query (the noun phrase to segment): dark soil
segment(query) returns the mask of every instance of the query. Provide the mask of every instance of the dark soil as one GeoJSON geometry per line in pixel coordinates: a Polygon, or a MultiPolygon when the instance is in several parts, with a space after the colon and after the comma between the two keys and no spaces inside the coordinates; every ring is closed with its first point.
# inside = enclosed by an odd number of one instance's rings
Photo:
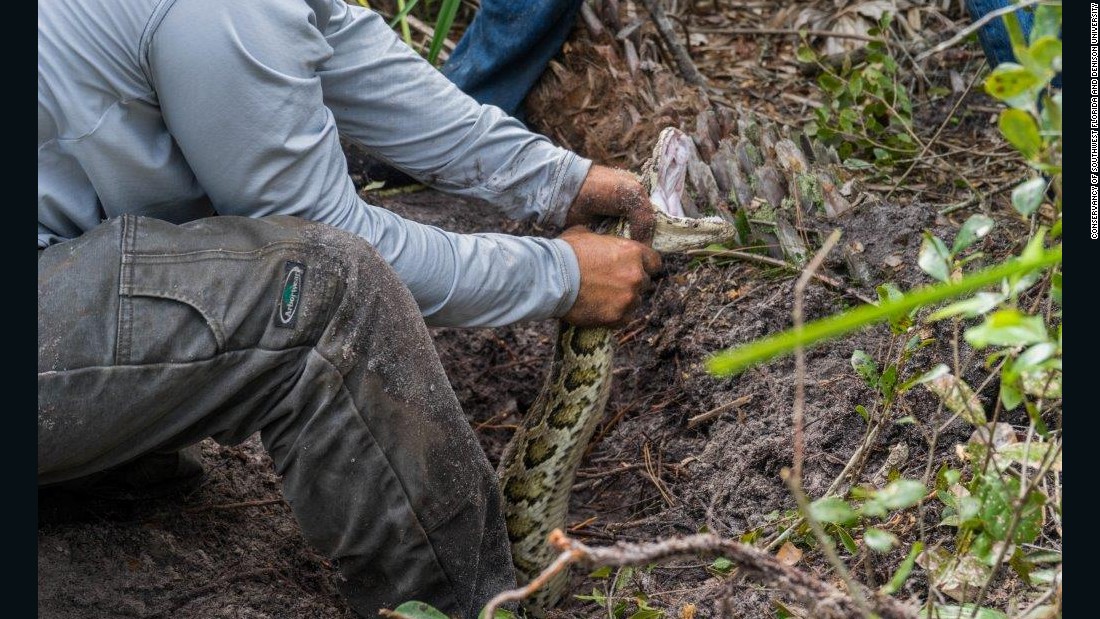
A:
{"type": "MultiPolygon", "coordinates": [[[[637,540],[709,530],[732,537],[774,523],[775,513],[794,507],[778,472],[792,460],[790,413],[795,376],[791,359],[776,361],[729,380],[709,376],[700,365],[709,353],[783,329],[791,324],[793,275],[742,263],[693,263],[675,256],[637,317],[620,331],[615,385],[604,423],[580,471],[570,517],[576,535],[592,542],[637,540]],[[747,395],[751,400],[691,429],[687,419],[747,395]]],[[[41,617],[351,617],[335,589],[336,571],[304,543],[257,436],[241,445],[227,448],[208,441],[202,445],[207,474],[201,486],[188,493],[142,502],[89,501],[50,488],[40,492],[39,600],[41,617]]],[[[495,464],[516,422],[534,400],[551,351],[555,324],[549,322],[494,329],[436,329],[436,344],[463,407],[495,464]]],[[[811,495],[824,491],[862,437],[866,426],[853,407],[872,402],[872,394],[852,372],[848,361],[854,347],[877,353],[890,337],[885,329],[873,329],[808,352],[806,488],[811,495]]],[[[877,278],[908,284],[920,279],[910,265],[894,272],[882,262],[886,254],[914,255],[923,228],[935,225],[930,209],[865,206],[843,223],[850,241],[860,241],[877,278]]],[[[487,206],[427,191],[373,200],[410,218],[465,232],[497,230],[531,232],[503,219],[487,206]]],[[[672,610],[694,602],[702,616],[711,616],[720,582],[698,561],[641,571],[632,587],[647,594],[654,605],[672,610]]],[[[855,303],[835,290],[811,285],[806,298],[807,317],[823,316],[855,303]]],[[[736,590],[735,604],[748,617],[767,614],[772,594],[745,583],[736,590]]],[[[880,445],[909,440],[913,476],[920,476],[925,445],[911,433],[900,439],[887,433],[880,445]]],[[[572,601],[562,616],[590,615],[592,604],[572,601]]],[[[607,584],[577,575],[574,585],[579,593],[607,584]]],[[[875,471],[886,447],[873,452],[867,470],[875,471]]]]}

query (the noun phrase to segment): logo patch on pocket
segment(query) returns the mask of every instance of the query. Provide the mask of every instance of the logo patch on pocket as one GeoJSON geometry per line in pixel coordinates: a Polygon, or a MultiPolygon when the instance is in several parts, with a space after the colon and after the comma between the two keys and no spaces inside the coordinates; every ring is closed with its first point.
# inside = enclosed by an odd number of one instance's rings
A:
{"type": "Polygon", "coordinates": [[[277,304],[275,321],[277,327],[293,328],[296,323],[298,311],[301,301],[306,269],[306,265],[296,262],[286,261],[284,271],[284,277],[277,304]]]}

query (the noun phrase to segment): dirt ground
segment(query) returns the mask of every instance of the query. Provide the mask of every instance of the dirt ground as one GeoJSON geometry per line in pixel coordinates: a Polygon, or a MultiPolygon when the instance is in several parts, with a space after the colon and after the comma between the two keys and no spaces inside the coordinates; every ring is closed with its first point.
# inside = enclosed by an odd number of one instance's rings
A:
{"type": "MultiPolygon", "coordinates": [[[[701,365],[710,353],[790,327],[795,273],[757,264],[673,257],[634,320],[620,330],[613,391],[603,423],[580,470],[570,508],[571,532],[594,545],[708,531],[735,538],[754,531],[766,539],[795,504],[778,473],[791,462],[791,407],[796,376],[792,359],[777,360],[730,379],[714,378],[701,365]],[[688,423],[693,417],[725,407],[702,423],[688,423]]],[[[38,565],[39,616],[48,619],[103,617],[345,618],[354,616],[336,593],[337,571],[305,544],[257,436],[238,446],[201,445],[207,473],[198,489],[144,502],[91,501],[51,488],[39,492],[38,565]]],[[[494,465],[518,420],[534,400],[549,359],[556,325],[550,321],[495,329],[435,329],[435,342],[458,398],[494,465]]],[[[873,395],[849,366],[853,348],[877,355],[893,344],[889,330],[881,326],[814,348],[807,353],[805,488],[811,496],[820,495],[839,473],[867,429],[854,407],[873,403],[873,395]]],[[[947,217],[935,214],[944,201],[929,202],[910,191],[891,202],[869,200],[837,221],[847,243],[859,243],[874,282],[893,281],[904,289],[927,281],[914,264],[923,229],[951,238],[967,212],[947,217]]],[[[640,568],[617,589],[633,610],[639,594],[674,618],[693,604],[699,617],[716,617],[719,597],[731,595],[736,617],[775,617],[777,592],[716,574],[705,559],[640,568]]],[[[505,220],[487,205],[426,191],[370,200],[409,218],[460,232],[499,231],[526,235],[546,232],[505,220]]],[[[861,480],[868,481],[893,445],[905,443],[910,455],[898,472],[907,477],[922,477],[929,447],[921,434],[890,423],[873,446],[861,480]]],[[[806,293],[807,320],[858,304],[842,291],[814,283],[806,293]]],[[[889,556],[863,555],[861,579],[872,586],[886,581],[904,551],[889,556]]],[[[937,343],[920,351],[913,363],[924,368],[950,359],[949,332],[936,332],[937,343]]],[[[557,617],[607,617],[609,611],[593,602],[569,598],[557,617]]],[[[948,460],[955,443],[967,440],[968,428],[959,420],[939,440],[938,462],[948,460]]],[[[903,413],[923,418],[937,409],[932,397],[914,392],[901,403],[903,413]]],[[[613,579],[596,579],[578,571],[573,574],[572,593],[604,592],[613,579]]],[[[983,112],[976,112],[952,131],[985,135],[992,131],[983,112]]],[[[925,596],[926,579],[918,569],[897,597],[925,596]]],[[[833,258],[824,268],[868,296],[874,291],[847,278],[844,262],[833,258]]],[[[799,565],[835,582],[826,562],[809,553],[799,565]]],[[[1008,233],[1000,230],[984,241],[994,255],[1010,250],[1008,233]]],[[[912,540],[917,523],[913,517],[888,525],[902,539],[912,540]]],[[[941,122],[947,109],[924,111],[931,126],[941,122]]],[[[940,522],[934,506],[924,514],[928,526],[940,522]]],[[[1004,600],[1013,591],[1001,587],[990,601],[1004,600]]],[[[929,192],[950,192],[951,178],[929,192]]],[[[353,179],[364,181],[351,152],[353,179]]],[[[974,94],[975,105],[989,105],[989,100],[974,94]]]]}
{"type": "MultiPolygon", "coordinates": [[[[733,537],[774,521],[774,514],[795,506],[778,474],[791,460],[790,415],[794,374],[791,360],[776,361],[732,379],[715,379],[700,367],[707,354],[790,326],[793,276],[738,262],[690,264],[688,258],[672,258],[637,318],[620,331],[614,388],[605,421],[579,473],[570,516],[576,536],[597,543],[709,531],[733,537]],[[688,418],[747,396],[747,401],[694,428],[688,418]],[[652,473],[642,464],[649,451],[652,473]]],[[[47,489],[39,493],[39,616],[51,619],[83,617],[255,617],[353,617],[336,592],[334,568],[305,544],[257,436],[238,446],[201,445],[207,474],[201,486],[190,493],[139,503],[88,501],[47,489]]],[[[436,344],[460,401],[494,465],[518,417],[533,403],[550,355],[555,324],[547,322],[494,329],[436,329],[436,344]]],[[[869,331],[813,349],[808,356],[806,489],[811,495],[822,491],[840,471],[864,432],[864,423],[853,409],[872,396],[848,365],[853,347],[873,351],[885,344],[884,330],[869,331]]],[[[915,253],[922,229],[936,226],[930,209],[871,207],[842,223],[850,240],[863,242],[870,263],[881,265],[884,255],[915,253]]],[[[720,580],[705,569],[709,562],[696,561],[657,567],[637,574],[636,591],[644,591],[654,606],[674,610],[696,603],[701,616],[712,616],[720,580]]],[[[491,207],[426,191],[377,201],[411,219],[465,232],[499,230],[529,232],[495,214],[491,207]]],[[[770,615],[772,593],[745,583],[733,599],[743,618],[770,615]]],[[[807,317],[821,316],[855,303],[837,291],[814,285],[806,296],[807,317]]],[[[926,448],[921,438],[891,430],[879,444],[908,443],[914,475],[919,477],[926,448]]],[[[562,617],[599,614],[593,604],[573,600],[563,610],[562,617]]],[[[575,575],[574,590],[584,593],[607,584],[575,575]]],[[[912,267],[888,275],[900,282],[919,279],[912,267]]],[[[875,471],[886,454],[884,447],[873,452],[867,470],[875,471]]],[[[962,422],[958,423],[956,441],[966,439],[962,422]]],[[[944,360],[929,351],[927,363],[944,360]]]]}

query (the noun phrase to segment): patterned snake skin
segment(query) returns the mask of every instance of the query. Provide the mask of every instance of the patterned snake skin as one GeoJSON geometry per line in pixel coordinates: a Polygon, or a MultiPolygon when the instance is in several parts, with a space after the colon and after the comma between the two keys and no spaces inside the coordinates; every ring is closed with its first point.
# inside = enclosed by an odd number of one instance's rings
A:
{"type": "MultiPolygon", "coordinates": [[[[579,328],[561,322],[550,371],[539,395],[505,451],[498,470],[505,502],[506,521],[519,582],[530,582],[557,554],[547,543],[548,534],[555,528],[564,528],[570,493],[578,466],[604,410],[610,390],[614,350],[612,332],[609,328],[579,328]]],[[[686,170],[686,147],[692,139],[675,128],[662,131],[652,157],[643,168],[642,183],[651,196],[657,220],[652,247],[662,253],[680,252],[737,239],[736,226],[718,218],[693,219],[684,217],[679,202],[686,170]]],[[[567,573],[562,572],[527,602],[527,611],[538,616],[554,605],[561,594],[567,573]]],[[[628,225],[619,222],[609,233],[629,238],[628,225]]]]}

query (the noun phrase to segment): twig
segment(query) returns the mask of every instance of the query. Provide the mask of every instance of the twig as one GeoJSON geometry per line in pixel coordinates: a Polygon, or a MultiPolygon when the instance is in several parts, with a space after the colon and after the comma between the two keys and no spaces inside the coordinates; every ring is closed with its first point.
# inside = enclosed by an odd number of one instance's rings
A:
{"type": "Polygon", "coordinates": [[[819,30],[778,29],[764,28],[760,29],[752,28],[730,28],[715,26],[713,27],[694,27],[695,31],[702,33],[725,34],[774,35],[803,35],[830,38],[851,39],[869,42],[879,42],[889,45],[897,45],[890,41],[875,37],[854,33],[847,33],[819,30]]]}
{"type": "MultiPolygon", "coordinates": [[[[803,422],[805,370],[804,348],[800,344],[794,351],[796,368],[795,399],[792,411],[794,440],[793,450],[794,454],[793,465],[794,483],[801,491],[801,478],[803,450],[803,422]]],[[[795,332],[801,334],[804,320],[803,306],[805,289],[809,281],[839,240],[843,232],[838,227],[830,234],[800,275],[794,287],[793,319],[795,332]]]]}
{"type": "MultiPolygon", "coordinates": [[[[847,567],[840,558],[820,523],[811,513],[809,501],[801,486],[804,446],[805,364],[804,347],[800,345],[794,350],[796,371],[794,403],[792,409],[793,435],[793,469],[783,469],[781,475],[795,499],[799,509],[818,541],[822,551],[831,565],[835,568],[847,587],[852,601],[864,617],[871,617],[872,613],[859,585],[853,581],[847,567]]],[[[831,233],[806,267],[794,286],[794,297],[793,318],[795,332],[801,332],[804,322],[804,303],[805,289],[813,275],[842,236],[839,227],[831,233]]]]}
{"type": "MultiPolygon", "coordinates": [[[[1060,442],[1055,449],[1048,448],[1040,468],[1030,484],[1021,484],[1021,498],[1017,499],[1009,526],[1005,535],[1006,540],[1012,540],[1022,519],[1022,513],[1027,505],[1026,496],[1035,490],[1039,483],[1050,470],[1062,450],[1062,446],[1060,442]]],[[[974,617],[992,583],[997,575],[1008,549],[1012,544],[1006,543],[1002,545],[990,572],[974,600],[974,610],[970,616],[974,617]]],[[[992,434],[986,448],[986,452],[993,452],[992,434]]],[[[1028,465],[1025,460],[1024,467],[1025,472],[1028,465]]]]}
{"type": "Polygon", "coordinates": [[[196,506],[184,509],[183,511],[189,513],[194,513],[217,510],[228,510],[264,506],[284,503],[284,498],[278,498],[219,504],[209,504],[196,506]]]}
{"type": "Polygon", "coordinates": [[[991,197],[997,195],[1014,187],[1021,181],[1017,178],[997,186],[983,195],[981,192],[976,193],[966,200],[943,208],[937,212],[941,215],[945,215],[968,207],[980,201],[984,197],[991,197]]]}
{"type": "MultiPolygon", "coordinates": [[[[546,584],[569,565],[584,559],[584,550],[576,549],[569,549],[563,551],[549,566],[527,584],[516,589],[506,590],[491,598],[480,615],[484,617],[495,617],[497,607],[510,602],[517,602],[529,597],[546,584]]],[[[550,535],[551,541],[557,536],[566,539],[570,539],[559,529],[554,529],[550,535]]],[[[582,548],[583,544],[575,543],[582,548]]]]}
{"type": "Polygon", "coordinates": [[[656,0],[641,0],[652,16],[658,32],[668,47],[676,63],[681,76],[689,83],[704,88],[708,85],[706,80],[698,70],[687,51],[677,38],[673,26],[660,3],[656,0]]]}
{"type": "MultiPolygon", "coordinates": [[[[737,250],[707,250],[690,250],[684,253],[691,256],[712,257],[727,257],[774,266],[794,271],[801,271],[800,267],[788,262],[770,257],[737,250]]],[[[815,273],[812,278],[832,287],[849,296],[868,304],[876,304],[876,301],[845,285],[840,281],[831,277],[815,273]]]]}
{"type": "MultiPolygon", "coordinates": [[[[805,392],[806,362],[805,351],[801,345],[794,348],[794,405],[791,410],[794,424],[794,484],[802,489],[802,411],[805,406],[805,392]]],[[[840,229],[838,228],[830,234],[817,252],[794,284],[794,308],[792,312],[794,320],[794,332],[802,333],[803,314],[802,307],[806,294],[806,286],[825,260],[825,258],[840,239],[840,229]]]]}
{"type": "MultiPolygon", "coordinates": [[[[549,535],[550,543],[562,552],[556,560],[526,586],[503,592],[490,600],[481,616],[492,617],[501,604],[526,599],[568,565],[577,563],[590,567],[604,566],[645,565],[661,560],[692,556],[723,556],[739,567],[741,573],[770,587],[783,590],[810,608],[815,619],[848,619],[866,617],[850,596],[802,570],[783,564],[775,556],[748,545],[711,534],[695,535],[643,543],[618,543],[611,546],[591,547],[569,537],[558,528],[549,535]]],[[[891,597],[875,594],[870,601],[871,609],[883,619],[917,619],[914,610],[891,597]]]]}
{"type": "Polygon", "coordinates": [[[676,502],[666,487],[660,476],[660,462],[656,467],[653,464],[648,440],[643,446],[643,458],[645,466],[645,470],[650,480],[662,496],[669,508],[676,508],[676,502]]]}
{"type": "Polygon", "coordinates": [[[954,45],[992,20],[1012,12],[1040,3],[1043,0],[1022,0],[1019,2],[996,10],[988,13],[965,28],[949,39],[927,51],[920,54],[916,57],[916,61],[922,61],[930,56],[941,52],[954,45]]]}
{"type": "MultiPolygon", "coordinates": [[[[845,466],[821,496],[832,496],[836,494],[844,494],[844,492],[837,492],[845,480],[857,476],[870,448],[878,438],[878,434],[884,424],[884,420],[880,420],[875,424],[869,427],[867,433],[860,444],[850,458],[845,466]]],[[[765,549],[769,551],[775,550],[806,520],[800,516],[794,523],[774,537],[771,541],[767,542],[765,549]]]]}
{"type": "Polygon", "coordinates": [[[811,513],[809,501],[801,487],[800,480],[793,475],[787,468],[781,469],[781,475],[795,499],[799,509],[812,531],[828,561],[837,571],[852,596],[852,600],[858,608],[863,618],[870,618],[874,616],[867,602],[864,598],[862,589],[852,578],[847,568],[837,553],[832,541],[826,534],[820,522],[811,513]]]}
{"type": "Polygon", "coordinates": [[[729,409],[746,404],[752,400],[754,395],[750,394],[735,399],[731,401],[716,407],[708,411],[692,417],[688,421],[688,428],[693,428],[718,416],[729,409]]]}
{"type": "Polygon", "coordinates": [[[926,153],[936,141],[940,134],[954,115],[960,105],[972,89],[980,74],[976,72],[965,90],[959,97],[955,104],[931,138],[923,147],[919,155],[914,158],[906,170],[896,182],[883,201],[888,201],[921,160],[923,161],[926,153]]]}

